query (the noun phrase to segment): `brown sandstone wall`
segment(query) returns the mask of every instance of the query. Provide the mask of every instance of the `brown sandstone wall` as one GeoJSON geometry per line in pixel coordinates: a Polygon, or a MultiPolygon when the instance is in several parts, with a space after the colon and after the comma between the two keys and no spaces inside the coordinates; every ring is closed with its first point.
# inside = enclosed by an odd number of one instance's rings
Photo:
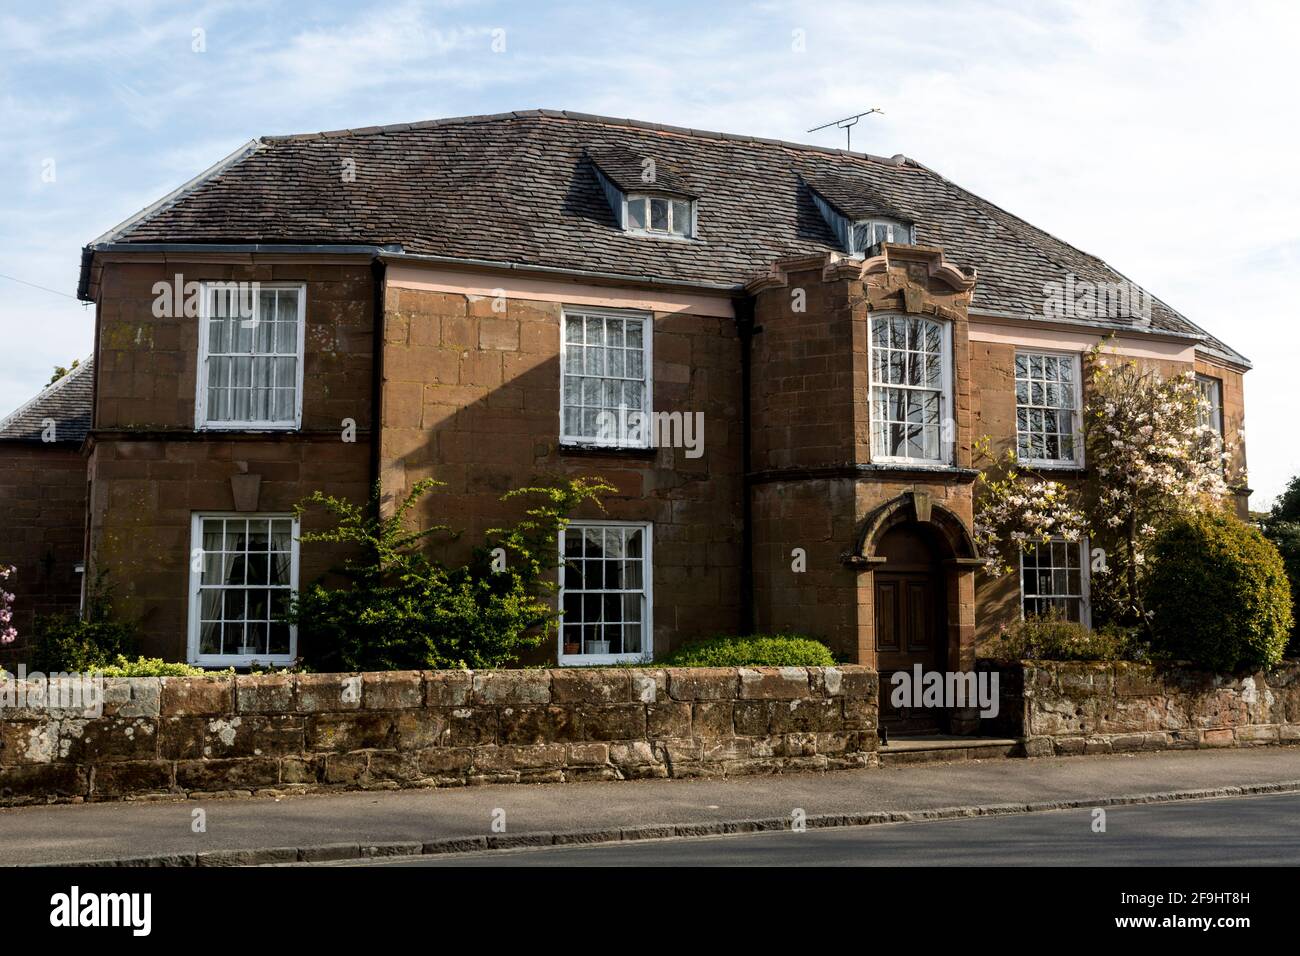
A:
{"type": "MultiPolygon", "coordinates": [[[[557,476],[601,478],[618,489],[604,500],[604,512],[592,508],[574,517],[653,522],[654,654],[661,657],[684,639],[737,631],[741,624],[740,573],[742,543],[739,349],[733,319],[684,312],[653,315],[653,403],[656,411],[704,413],[703,455],[690,459],[683,448],[585,450],[559,445],[561,303],[510,296],[495,310],[492,298],[389,286],[386,293],[383,401],[382,471],[386,494],[399,500],[420,479],[431,477],[446,484],[428,497],[417,512],[423,522],[449,525],[465,533],[445,554],[449,560],[461,559],[489,528],[518,518],[522,508],[499,500],[506,491],[557,476]]],[[[554,659],[554,645],[539,649],[535,661],[554,659]]]]}
{"type": "MultiPolygon", "coordinates": [[[[230,477],[246,473],[261,476],[258,512],[287,512],[316,489],[364,502],[370,488],[374,282],[368,265],[108,262],[105,267],[99,310],[96,408],[89,463],[91,575],[106,572],[120,615],[140,624],[142,653],[178,661],[186,658],[191,513],[236,509],[230,477]],[[188,280],[304,282],[306,286],[305,349],[301,431],[257,433],[195,431],[195,389],[199,343],[197,319],[153,316],[154,282],[172,282],[176,272],[188,280]],[[343,419],[355,421],[355,442],[343,441],[343,419]]],[[[338,562],[341,553],[313,544],[302,549],[301,582],[306,584],[338,562]]],[[[313,530],[321,516],[314,513],[304,521],[304,530],[313,530]]]]}
{"type": "Polygon", "coordinates": [[[1259,746],[1265,744],[1300,743],[1300,662],[1291,661],[1272,671],[1239,676],[1213,674],[1183,666],[1158,667],[1132,663],[1027,662],[1023,666],[1023,710],[1020,716],[1027,756],[1086,754],[1150,750],[1259,746]]]}
{"type": "Polygon", "coordinates": [[[82,561],[86,503],[86,461],[76,446],[30,442],[4,442],[0,444],[0,526],[4,527],[0,548],[0,566],[14,565],[18,571],[0,586],[15,595],[13,625],[20,635],[12,645],[0,645],[0,660],[23,661],[34,616],[76,611],[80,605],[81,577],[75,566],[82,561]]]}
{"type": "Polygon", "coordinates": [[[835,668],[577,669],[108,679],[102,717],[36,706],[8,709],[0,723],[0,803],[46,802],[47,798],[104,800],[134,795],[459,786],[466,784],[693,777],[876,766],[877,675],[864,667],[835,668]]]}

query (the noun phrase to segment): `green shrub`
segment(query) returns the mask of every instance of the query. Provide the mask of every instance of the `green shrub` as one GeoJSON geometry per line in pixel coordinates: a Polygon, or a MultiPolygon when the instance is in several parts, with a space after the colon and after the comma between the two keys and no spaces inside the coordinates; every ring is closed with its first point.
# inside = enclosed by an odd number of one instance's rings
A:
{"type": "Polygon", "coordinates": [[[422,497],[441,482],[422,480],[388,517],[379,517],[380,487],[365,506],[317,493],[298,506],[300,513],[308,504],[320,504],[337,522],[333,530],[302,534],[302,540],[350,544],[360,553],[336,572],[345,582],[341,588],[320,580],[303,590],[291,607],[290,618],[299,628],[301,653],[307,666],[321,672],[402,669],[485,668],[517,663],[521,650],[540,644],[551,632],[556,614],[548,597],[556,588],[556,570],[560,563],[558,537],[570,513],[614,488],[597,481],[564,478],[553,486],[524,488],[505,494],[503,501],[525,496],[538,501],[513,527],[488,530],[487,541],[464,566],[447,567],[426,554],[427,537],[449,530],[444,525],[415,531],[406,528],[406,516],[422,497]],[[504,568],[493,559],[494,548],[505,551],[504,568]]]}
{"type": "Polygon", "coordinates": [[[1137,630],[1108,627],[1095,631],[1055,613],[1042,616],[1032,616],[1003,628],[997,636],[979,647],[980,657],[998,660],[1110,661],[1142,661],[1150,659],[1146,643],[1139,638],[1137,630]]]}
{"type": "Polygon", "coordinates": [[[161,659],[140,657],[132,660],[120,655],[98,669],[104,677],[178,677],[210,675],[214,673],[234,674],[233,668],[225,671],[215,672],[183,663],[167,662],[161,659]]]}
{"type": "Polygon", "coordinates": [[[103,666],[119,657],[135,654],[136,636],[133,626],[114,618],[109,592],[97,585],[89,597],[85,617],[72,614],[45,616],[34,622],[30,669],[46,673],[65,672],[86,672],[103,666]]]}
{"type": "MultiPolygon", "coordinates": [[[[1300,602],[1300,475],[1292,478],[1283,494],[1278,498],[1270,512],[1261,522],[1263,534],[1279,549],[1289,579],[1294,609],[1300,602]]],[[[1300,656],[1300,614],[1297,614],[1291,630],[1287,653],[1292,656],[1300,656]]]]}
{"type": "Polygon", "coordinates": [[[1212,670],[1229,672],[1275,665],[1281,660],[1293,621],[1292,595],[1279,551],[1259,531],[1224,513],[1204,512],[1173,520],[1158,535],[1152,547],[1154,564],[1148,583],[1146,606],[1150,613],[1153,645],[1171,656],[1212,670]]]}
{"type": "Polygon", "coordinates": [[[723,636],[687,643],[656,663],[660,666],[699,667],[772,666],[833,666],[836,662],[829,648],[821,642],[803,636],[779,634],[770,636],[754,635],[745,637],[723,636]]]}

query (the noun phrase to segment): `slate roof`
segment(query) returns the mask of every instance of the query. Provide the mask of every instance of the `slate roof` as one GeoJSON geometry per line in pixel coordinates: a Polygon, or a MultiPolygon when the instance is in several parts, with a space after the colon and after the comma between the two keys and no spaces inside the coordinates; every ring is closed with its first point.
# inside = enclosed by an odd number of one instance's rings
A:
{"type": "MultiPolygon", "coordinates": [[[[359,244],[400,247],[403,253],[489,261],[735,288],[766,272],[774,259],[840,249],[811,196],[812,183],[834,204],[851,212],[877,210],[914,222],[918,244],[942,246],[951,262],[979,270],[972,311],[1034,317],[1043,315],[1044,284],[1051,281],[1129,282],[1108,265],[969,192],[912,159],[879,157],[784,142],[557,111],[539,110],[292,136],[265,137],[177,195],[101,239],[102,243],[359,244]],[[678,187],[698,194],[698,237],[687,242],[626,234],[619,230],[592,166],[595,161],[616,182],[638,173],[646,156],[678,187]],[[346,160],[355,164],[355,182],[341,175],[346,160]]],[[[1153,297],[1152,329],[1202,338],[1202,349],[1241,364],[1247,360],[1153,297]]],[[[1089,322],[1103,328],[1133,328],[1131,320],[1089,322]]]]}
{"type": "Polygon", "coordinates": [[[656,160],[652,165],[646,163],[647,159],[655,159],[644,151],[621,146],[592,148],[587,151],[588,158],[617,186],[624,192],[660,191],[695,198],[700,194],[693,188],[687,175],[673,166],[656,160]],[[647,173],[653,177],[648,183],[645,177],[647,173]]]}
{"type": "Polygon", "coordinates": [[[808,186],[817,192],[841,213],[851,220],[859,220],[880,217],[911,221],[909,216],[881,199],[876,190],[866,187],[852,176],[808,170],[803,177],[808,186]]]}
{"type": "Polygon", "coordinates": [[[93,404],[93,358],[81,362],[66,375],[46,387],[33,398],[0,421],[0,441],[41,441],[44,428],[44,419],[52,419],[55,423],[55,439],[57,443],[81,443],[88,433],[91,423],[93,404]]]}

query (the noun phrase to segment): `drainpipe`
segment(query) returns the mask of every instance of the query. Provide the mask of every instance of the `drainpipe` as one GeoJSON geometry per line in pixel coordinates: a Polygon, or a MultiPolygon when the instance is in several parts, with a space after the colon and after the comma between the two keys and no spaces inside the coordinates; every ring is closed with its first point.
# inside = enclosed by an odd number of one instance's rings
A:
{"type": "MultiPolygon", "coordinates": [[[[382,462],[382,411],[384,361],[386,330],[385,325],[386,264],[376,256],[371,263],[373,294],[373,308],[372,405],[370,430],[371,458],[371,489],[380,481],[382,462]]],[[[376,503],[377,512],[376,518],[382,517],[382,501],[376,503]]]]}
{"type": "Polygon", "coordinates": [[[751,360],[752,338],[757,330],[754,324],[754,297],[736,297],[733,302],[740,347],[742,386],[742,504],[742,556],[740,571],[741,634],[748,635],[754,633],[755,623],[753,573],[753,530],[751,474],[751,360]]]}

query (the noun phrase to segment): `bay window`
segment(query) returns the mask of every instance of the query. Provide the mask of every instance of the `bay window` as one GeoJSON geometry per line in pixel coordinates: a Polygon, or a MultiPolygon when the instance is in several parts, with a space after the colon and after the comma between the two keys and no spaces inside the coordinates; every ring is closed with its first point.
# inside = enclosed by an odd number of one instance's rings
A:
{"type": "Polygon", "coordinates": [[[916,316],[887,315],[871,317],[871,406],[872,460],[937,464],[949,462],[952,439],[951,411],[950,330],[946,324],[916,316]]]}

